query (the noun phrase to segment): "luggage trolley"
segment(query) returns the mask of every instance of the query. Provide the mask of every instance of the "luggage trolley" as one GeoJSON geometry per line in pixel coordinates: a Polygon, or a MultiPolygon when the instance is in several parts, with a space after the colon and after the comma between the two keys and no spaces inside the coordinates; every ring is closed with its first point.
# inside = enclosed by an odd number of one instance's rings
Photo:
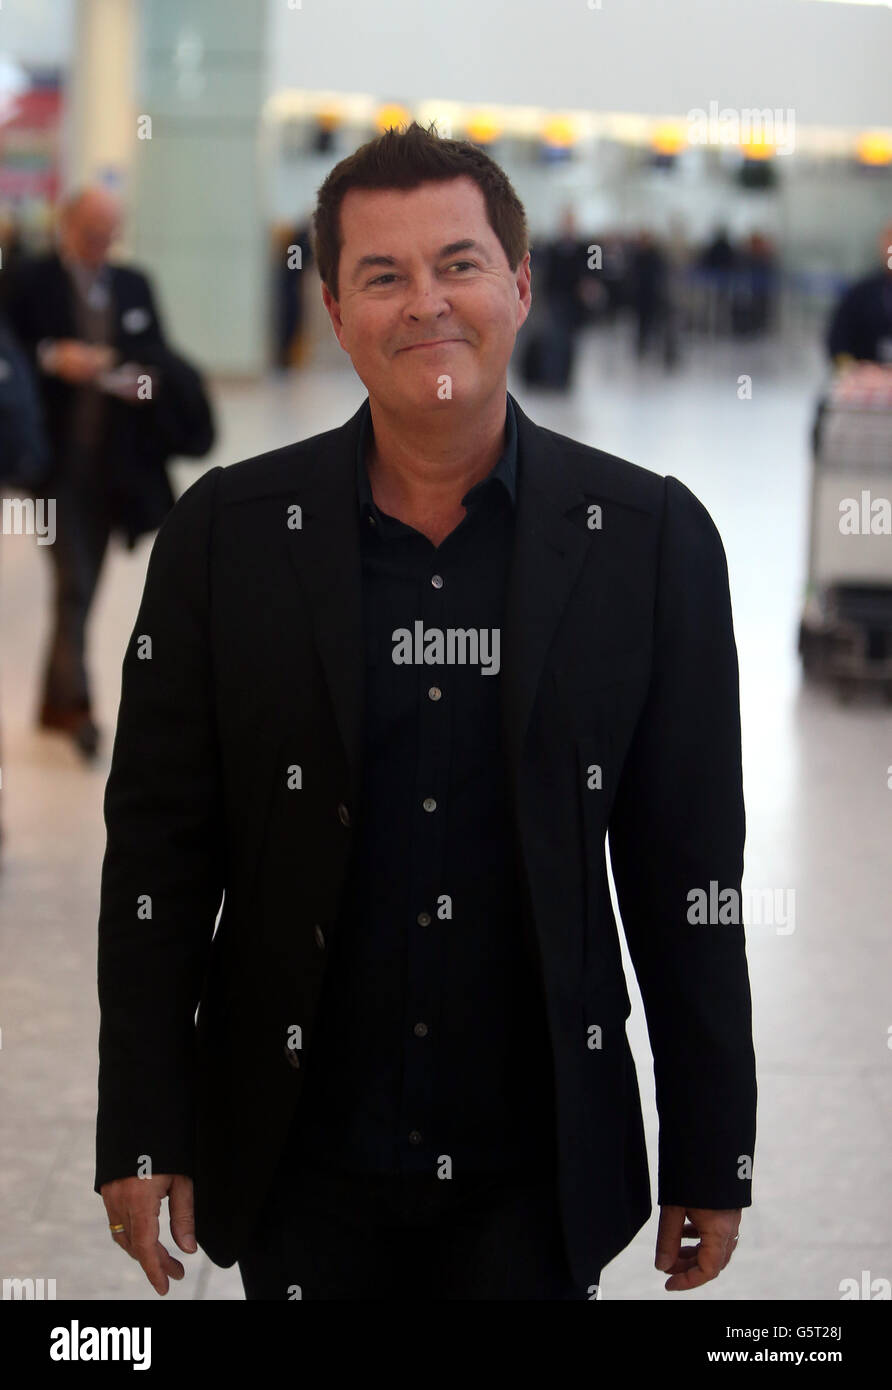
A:
{"type": "Polygon", "coordinates": [[[798,647],[804,674],[834,680],[841,699],[848,699],[860,684],[879,684],[887,699],[892,700],[892,537],[888,512],[892,504],[892,366],[864,363],[844,369],[833,380],[819,407],[813,434],[810,522],[806,595],[799,628],[798,647]]]}

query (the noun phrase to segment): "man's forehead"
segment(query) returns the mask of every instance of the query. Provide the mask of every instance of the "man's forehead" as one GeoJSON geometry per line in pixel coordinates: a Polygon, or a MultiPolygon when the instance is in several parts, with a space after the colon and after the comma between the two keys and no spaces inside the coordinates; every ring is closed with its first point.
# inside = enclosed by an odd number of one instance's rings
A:
{"type": "Polygon", "coordinates": [[[96,201],[85,201],[70,208],[65,220],[71,224],[98,230],[113,229],[118,225],[121,216],[119,208],[107,203],[96,201]]]}
{"type": "Polygon", "coordinates": [[[377,212],[354,205],[353,213],[342,219],[342,252],[351,263],[368,256],[391,257],[414,254],[420,249],[426,255],[440,256],[462,250],[474,251],[478,254],[492,254],[494,241],[482,197],[479,214],[465,202],[455,205],[455,217],[445,216],[442,203],[425,228],[416,227],[408,213],[394,216],[393,208],[377,212]]]}
{"type": "Polygon", "coordinates": [[[342,223],[350,222],[357,230],[366,222],[392,218],[394,204],[399,202],[409,215],[411,204],[419,215],[426,206],[437,208],[436,215],[439,220],[452,209],[464,220],[478,211],[482,220],[486,220],[485,202],[480,189],[473,181],[462,178],[443,182],[425,183],[413,189],[350,189],[344,196],[341,207],[342,223]]]}

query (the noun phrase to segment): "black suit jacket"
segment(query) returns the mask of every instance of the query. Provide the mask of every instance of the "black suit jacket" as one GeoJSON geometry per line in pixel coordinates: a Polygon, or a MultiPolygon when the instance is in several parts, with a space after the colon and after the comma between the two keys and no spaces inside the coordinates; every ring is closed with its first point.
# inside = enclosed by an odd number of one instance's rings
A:
{"type": "Polygon", "coordinates": [[[847,354],[858,360],[892,363],[892,274],[884,268],[860,279],[848,287],[835,306],[826,333],[826,347],[828,355],[833,358],[840,354],[847,354]]]}
{"type": "Polygon", "coordinates": [[[0,309],[0,483],[12,488],[30,491],[38,487],[49,466],[48,450],[39,398],[29,362],[17,341],[5,316],[0,309]]]}
{"type": "MultiPolygon", "coordinates": [[[[135,1172],[143,1154],[156,1170],[194,1176],[198,1240],[214,1262],[230,1266],[244,1247],[280,1154],[312,1055],[313,1024],[337,915],[358,805],[363,699],[359,522],[354,488],[358,412],[342,427],[202,476],[180,499],[155,540],[142,601],[124,661],[122,698],[104,809],[108,831],[99,921],[100,1059],[96,1185],[135,1172]]],[[[631,1007],[608,889],[605,848],[607,830],[623,923],[646,1010],[660,1115],[659,1202],[726,1208],[750,1205],[756,1090],[743,925],[691,925],[688,894],[711,883],[740,891],[744,840],[737,660],[723,546],[708,512],[683,484],[535,425],[516,404],[520,473],[501,680],[515,822],[527,900],[524,927],[539,959],[554,1057],[561,1204],[570,1260],[578,1280],[589,1284],[650,1216],[650,1187],[636,1074],[624,1028],[631,1007]]]]}
{"type": "MultiPolygon", "coordinates": [[[[123,360],[139,362],[158,375],[158,389],[150,402],[128,403],[109,395],[107,402],[107,430],[103,451],[110,463],[106,473],[112,519],[129,548],[142,535],[159,527],[174,501],[164,464],[176,452],[198,457],[209,451],[214,439],[213,415],[198,372],[167,344],[148,277],[135,268],[114,264],[110,267],[114,346],[123,360]]],[[[5,302],[9,318],[29,355],[41,393],[52,458],[51,481],[63,474],[72,407],[79,387],[41,369],[36,350],[41,340],[77,337],[73,283],[58,253],[21,262],[10,279],[5,302]]]]}

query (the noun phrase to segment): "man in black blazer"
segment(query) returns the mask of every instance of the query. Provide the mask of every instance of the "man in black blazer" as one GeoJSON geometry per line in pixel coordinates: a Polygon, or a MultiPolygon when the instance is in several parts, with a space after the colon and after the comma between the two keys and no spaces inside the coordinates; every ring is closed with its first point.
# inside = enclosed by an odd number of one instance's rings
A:
{"type": "Polygon", "coordinates": [[[121,706],[105,805],[108,832],[99,921],[100,1062],[96,1176],[113,1235],[162,1294],[185,1271],[157,1239],[164,1196],[178,1247],[239,1268],[248,1298],[596,1299],[601,1270],[647,1221],[652,1205],[637,1078],[624,1027],[631,1007],[608,888],[605,835],[653,1049],[660,1124],[658,1260],[672,1290],[715,1278],[732,1255],[742,1208],[750,1204],[756,1092],[744,926],[691,905],[740,893],[744,839],[737,659],[723,546],[708,512],[683,484],[535,425],[505,388],[508,360],[531,301],[526,220],[510,182],[483,151],[414,126],[386,133],[338,164],[321,187],[314,222],[315,255],[333,328],[369,394],[345,425],[201,477],[181,498],[158,535],[124,665],[121,706]]]}
{"type": "Polygon", "coordinates": [[[869,362],[892,365],[892,220],[882,228],[877,240],[878,264],[874,270],[849,285],[833,309],[826,332],[825,345],[828,355],[837,367],[852,361],[869,362]]]}
{"type": "Polygon", "coordinates": [[[45,484],[56,505],[57,537],[48,550],[54,573],[54,625],[46,657],[38,718],[41,726],[69,733],[86,758],[98,750],[99,732],[95,722],[85,660],[85,630],[111,533],[120,530],[130,548],[140,534],[158,527],[174,501],[164,469],[144,457],[145,439],[151,434],[154,396],[144,386],[152,372],[139,374],[151,351],[155,362],[165,340],[151,288],[143,272],[107,260],[119,232],[122,209],[106,189],[89,188],[70,195],[59,207],[57,249],[18,265],[6,289],[5,304],[11,322],[31,362],[39,388],[50,447],[51,469],[45,484]]]}

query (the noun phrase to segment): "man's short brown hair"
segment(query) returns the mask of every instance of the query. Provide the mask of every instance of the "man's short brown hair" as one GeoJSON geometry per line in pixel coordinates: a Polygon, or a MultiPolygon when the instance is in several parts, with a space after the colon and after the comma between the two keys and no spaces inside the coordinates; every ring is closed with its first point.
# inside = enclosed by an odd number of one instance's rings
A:
{"type": "Polygon", "coordinates": [[[513,273],[529,248],[525,210],[504,171],[481,148],[468,141],[443,138],[436,134],[434,121],[426,130],[414,121],[404,129],[391,127],[336,164],[319,188],[312,224],[313,251],[318,272],[335,300],[339,299],[338,268],[341,249],[340,205],[349,189],[393,189],[410,190],[428,182],[440,182],[464,176],[473,180],[482,191],[489,223],[502,246],[513,273]]]}

